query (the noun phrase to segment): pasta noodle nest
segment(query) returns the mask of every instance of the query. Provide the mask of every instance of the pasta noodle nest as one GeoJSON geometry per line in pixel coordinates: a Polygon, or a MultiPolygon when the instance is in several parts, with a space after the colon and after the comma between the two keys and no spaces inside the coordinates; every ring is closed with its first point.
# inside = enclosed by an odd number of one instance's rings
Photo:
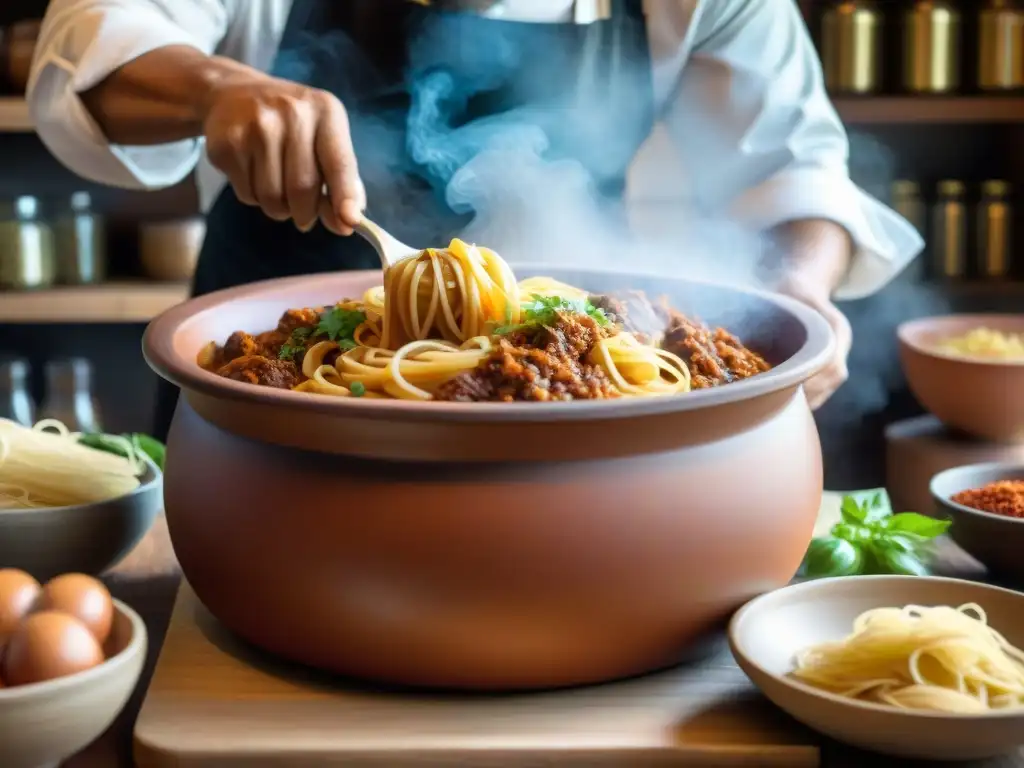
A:
{"type": "Polygon", "coordinates": [[[792,676],[799,681],[843,697],[890,705],[897,708],[963,714],[980,714],[1024,705],[1024,653],[989,625],[985,611],[977,604],[966,604],[955,608],[947,606],[928,607],[912,605],[901,608],[880,608],[862,613],[855,621],[852,634],[840,641],[820,643],[798,654],[792,676]]]}
{"type": "Polygon", "coordinates": [[[104,501],[127,494],[139,486],[139,477],[145,470],[145,463],[129,439],[108,435],[110,442],[122,441],[127,458],[78,444],[79,433],[72,432],[60,421],[49,419],[41,421],[31,429],[7,419],[0,419],[0,513],[11,510],[70,506],[104,501]]]}

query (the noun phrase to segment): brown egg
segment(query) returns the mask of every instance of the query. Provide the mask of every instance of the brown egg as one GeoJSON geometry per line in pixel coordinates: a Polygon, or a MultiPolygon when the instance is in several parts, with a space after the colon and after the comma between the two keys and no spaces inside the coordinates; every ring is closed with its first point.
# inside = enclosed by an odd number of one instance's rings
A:
{"type": "Polygon", "coordinates": [[[33,607],[41,590],[39,583],[31,576],[23,571],[15,569],[0,569],[0,640],[13,632],[33,607]]]}
{"type": "Polygon", "coordinates": [[[66,574],[52,579],[44,585],[37,606],[37,610],[50,610],[62,612],[75,617],[89,628],[102,647],[110,633],[113,617],[113,605],[110,593],[100,581],[90,576],[79,574],[66,574]]]}
{"type": "Polygon", "coordinates": [[[89,669],[105,661],[102,649],[90,630],[81,622],[72,616],[54,611],[45,611],[29,615],[10,637],[3,659],[3,668],[0,673],[9,686],[25,685],[59,678],[89,669]]]}

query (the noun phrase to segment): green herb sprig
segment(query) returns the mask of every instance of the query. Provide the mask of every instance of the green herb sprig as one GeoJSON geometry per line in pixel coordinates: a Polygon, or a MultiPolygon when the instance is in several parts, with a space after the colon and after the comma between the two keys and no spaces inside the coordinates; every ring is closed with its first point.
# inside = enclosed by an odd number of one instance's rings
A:
{"type": "MultiPolygon", "coordinates": [[[[161,442],[150,436],[139,433],[132,433],[119,436],[126,439],[132,444],[135,451],[143,454],[150,458],[159,469],[164,471],[166,448],[161,442]]],[[[88,447],[125,457],[128,455],[122,442],[102,433],[87,433],[79,436],[78,442],[88,447]]]]}
{"type": "Polygon", "coordinates": [[[887,493],[881,489],[844,496],[841,506],[841,521],[834,525],[827,536],[813,539],[806,553],[800,572],[802,577],[813,578],[873,574],[927,575],[929,563],[933,554],[934,540],[948,530],[952,521],[939,520],[912,512],[894,513],[887,493]]]}
{"type": "Polygon", "coordinates": [[[611,323],[606,313],[594,305],[586,298],[571,299],[555,296],[542,296],[534,293],[532,300],[521,305],[523,320],[518,324],[507,324],[494,329],[496,335],[506,335],[513,332],[540,328],[553,325],[557,320],[559,314],[573,314],[590,316],[599,326],[605,326],[611,323]]]}
{"type": "Polygon", "coordinates": [[[339,348],[346,350],[356,347],[354,335],[359,326],[366,320],[366,316],[362,311],[341,308],[336,306],[321,313],[318,324],[315,328],[301,327],[294,330],[279,351],[279,359],[296,361],[306,350],[310,341],[325,338],[338,344],[339,348]]]}

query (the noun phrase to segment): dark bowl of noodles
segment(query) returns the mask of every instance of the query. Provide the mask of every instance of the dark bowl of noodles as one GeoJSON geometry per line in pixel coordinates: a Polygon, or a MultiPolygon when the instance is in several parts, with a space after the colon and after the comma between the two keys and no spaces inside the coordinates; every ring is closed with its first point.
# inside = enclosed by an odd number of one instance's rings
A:
{"type": "MultiPolygon", "coordinates": [[[[712,327],[724,326],[765,359],[771,369],[719,386],[698,387],[698,368],[687,376],[690,391],[654,396],[520,402],[470,402],[343,396],[252,385],[198,365],[213,339],[219,345],[241,328],[253,334],[272,327],[292,308],[332,306],[382,283],[380,272],[337,273],[256,283],[194,299],[165,312],[147,328],[143,348],[153,370],[183,390],[168,442],[164,502],[171,536],[186,578],[212,613],[232,631],[272,654],[345,675],[400,685],[473,690],[521,690],[591,683],[639,674],[677,663],[746,600],[791,580],[810,541],[822,494],[822,466],[818,435],[800,385],[827,364],[834,340],[824,319],[801,303],[766,293],[660,276],[516,265],[517,276],[546,275],[597,296],[641,291],[712,327]]],[[[523,371],[510,351],[504,365],[523,371]]],[[[346,392],[364,394],[350,379],[346,392]]]]}

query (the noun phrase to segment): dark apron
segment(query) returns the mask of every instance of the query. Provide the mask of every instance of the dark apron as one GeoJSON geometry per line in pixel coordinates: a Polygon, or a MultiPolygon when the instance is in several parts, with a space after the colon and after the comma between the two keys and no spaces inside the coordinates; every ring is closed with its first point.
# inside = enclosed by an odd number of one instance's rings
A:
{"type": "MultiPolygon", "coordinates": [[[[473,211],[447,201],[448,186],[456,172],[518,123],[546,133],[545,161],[574,160],[582,164],[610,209],[621,211],[627,169],[654,123],[651,63],[642,0],[613,0],[611,17],[588,24],[515,22],[427,8],[407,0],[295,0],[271,74],[333,92],[349,110],[353,140],[368,198],[368,215],[406,243],[443,246],[472,220],[473,211]]],[[[356,237],[340,238],[320,226],[303,235],[291,222],[275,222],[256,208],[242,205],[227,185],[208,214],[206,237],[193,282],[193,296],[264,279],[313,273],[376,268],[380,263],[368,244],[356,237]]],[[[156,435],[165,440],[177,399],[177,388],[162,381],[157,404],[156,435]]],[[[277,318],[267,318],[268,329],[277,318]]]]}

